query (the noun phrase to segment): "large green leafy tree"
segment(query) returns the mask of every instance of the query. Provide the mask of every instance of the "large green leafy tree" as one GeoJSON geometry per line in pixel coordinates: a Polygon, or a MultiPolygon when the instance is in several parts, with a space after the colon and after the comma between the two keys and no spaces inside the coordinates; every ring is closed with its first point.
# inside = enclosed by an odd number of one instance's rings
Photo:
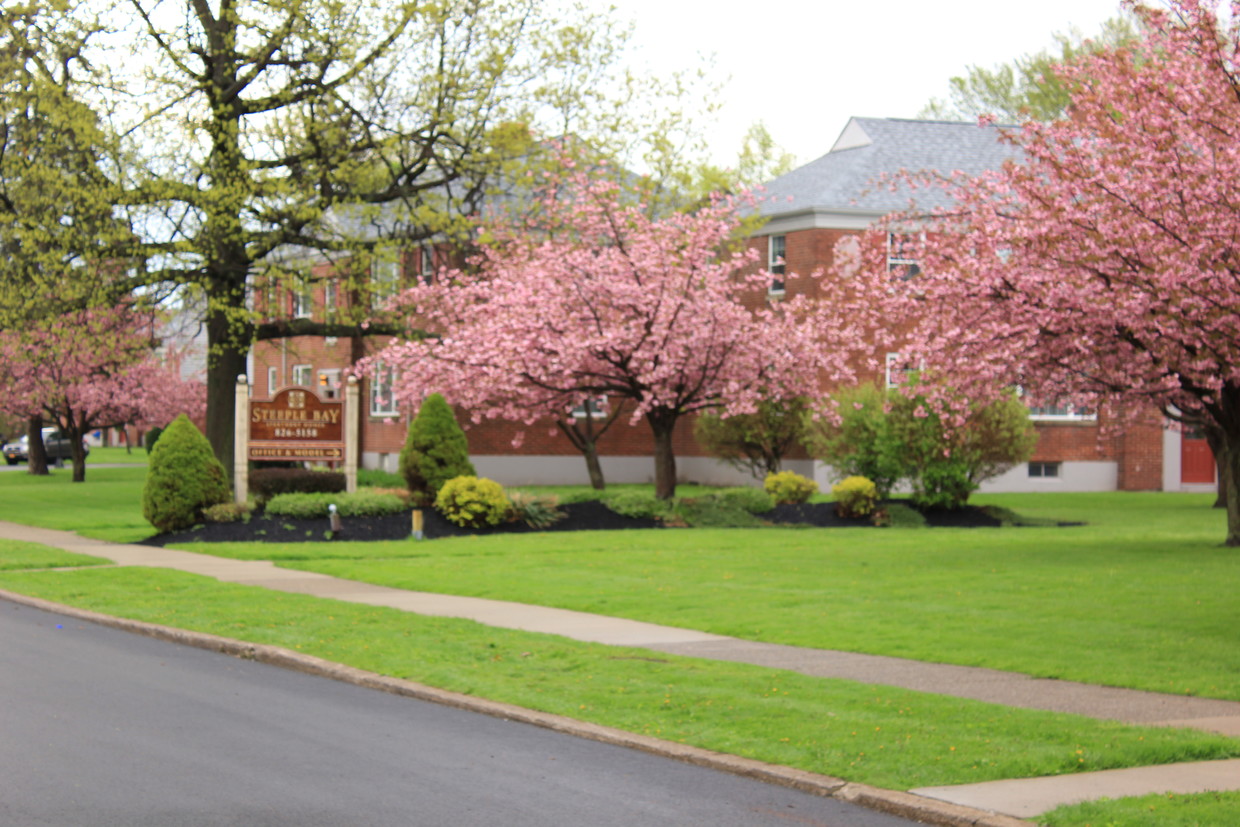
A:
{"type": "MultiPolygon", "coordinates": [[[[0,10],[0,328],[18,338],[44,321],[61,318],[65,313],[112,305],[132,288],[124,251],[133,235],[112,209],[118,191],[105,171],[107,139],[99,117],[78,95],[89,72],[84,57],[91,40],[102,34],[103,25],[75,3],[61,0],[49,3],[11,4],[0,10]]],[[[47,463],[41,436],[42,421],[37,415],[28,422],[31,474],[47,474],[47,463]]]]}
{"type": "Polygon", "coordinates": [[[1123,44],[1137,37],[1139,24],[1131,17],[1121,16],[1104,21],[1097,36],[1086,38],[1078,31],[1054,35],[1055,46],[1035,53],[1020,56],[1007,63],[993,67],[967,66],[965,73],[949,79],[949,91],[946,99],[933,99],[922,111],[922,117],[970,121],[984,115],[994,115],[1000,122],[1016,123],[1028,120],[1051,121],[1064,116],[1070,104],[1072,91],[1056,71],[1057,66],[1089,53],[1123,44]]]}
{"type": "Polygon", "coordinates": [[[318,0],[129,0],[116,8],[131,14],[120,26],[139,53],[98,82],[120,136],[117,170],[124,170],[117,202],[143,240],[138,249],[151,263],[147,280],[188,286],[205,298],[209,345],[207,437],[221,460],[230,465],[233,428],[232,389],[253,340],[307,334],[345,336],[396,331],[370,314],[370,262],[392,256],[395,245],[452,235],[483,202],[500,173],[527,156],[539,123],[550,129],[575,126],[603,112],[598,74],[616,55],[609,19],[577,13],[571,20],[552,18],[537,0],[451,0],[430,4],[373,0],[345,4],[318,0]],[[293,265],[335,258],[352,266],[346,306],[360,311],[328,322],[308,319],[263,321],[254,315],[249,291],[301,274],[293,265]]]}

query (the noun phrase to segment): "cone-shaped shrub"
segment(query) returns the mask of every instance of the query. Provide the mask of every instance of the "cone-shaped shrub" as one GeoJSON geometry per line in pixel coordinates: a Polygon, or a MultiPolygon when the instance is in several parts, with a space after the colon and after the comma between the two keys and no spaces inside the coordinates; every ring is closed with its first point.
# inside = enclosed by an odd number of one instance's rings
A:
{"type": "Polygon", "coordinates": [[[406,442],[399,459],[399,466],[415,505],[431,505],[442,486],[449,480],[461,476],[476,476],[476,471],[469,459],[467,438],[458,424],[451,408],[439,393],[427,397],[409,427],[406,442]]]}
{"type": "Polygon", "coordinates": [[[185,415],[181,415],[165,429],[152,449],[143,496],[143,515],[161,533],[183,529],[203,521],[203,509],[230,500],[230,490],[223,467],[215,457],[207,440],[185,415]]]}

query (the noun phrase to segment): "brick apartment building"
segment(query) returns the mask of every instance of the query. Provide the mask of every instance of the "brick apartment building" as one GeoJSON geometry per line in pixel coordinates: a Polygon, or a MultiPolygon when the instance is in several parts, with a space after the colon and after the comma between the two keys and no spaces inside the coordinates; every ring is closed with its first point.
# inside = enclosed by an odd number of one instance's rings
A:
{"type": "MultiPolygon", "coordinates": [[[[1012,149],[997,141],[997,128],[958,123],[887,119],[853,118],[827,154],[767,184],[759,211],[767,220],[751,241],[773,273],[790,275],[771,284],[772,299],[808,289],[807,282],[792,275],[830,267],[836,242],[865,228],[885,214],[910,207],[910,194],[874,182],[901,169],[983,172],[1012,157],[1012,149]]],[[[983,485],[989,491],[1213,490],[1215,465],[1204,440],[1186,437],[1153,414],[1147,422],[1101,440],[1097,417],[1065,407],[1032,411],[1040,439],[1032,460],[983,485]]],[[[464,421],[478,473],[508,484],[587,482],[584,459],[552,423],[531,429],[491,420],[472,427],[464,421]],[[514,448],[511,441],[516,430],[526,433],[521,446],[514,448]]],[[[380,338],[335,339],[304,336],[258,343],[252,351],[250,374],[255,398],[266,398],[281,386],[311,386],[328,398],[339,395],[343,373],[361,357],[377,352],[386,343],[380,338]]],[[[412,410],[394,400],[388,378],[383,372],[362,382],[362,467],[394,470],[412,410]]],[[[597,443],[608,482],[646,482],[653,479],[650,432],[643,422],[631,425],[623,415],[597,443]]],[[[682,421],[674,438],[680,481],[741,484],[752,480],[706,454],[693,440],[691,424],[682,421]]],[[[328,278],[308,281],[305,290],[283,291],[272,298],[266,314],[308,317],[326,313],[348,301],[328,278]]],[[[426,245],[406,251],[398,261],[375,265],[373,282],[394,285],[405,279],[426,276],[447,261],[445,250],[426,245]]],[[[831,480],[831,468],[802,457],[785,463],[790,469],[815,477],[824,488],[831,480]]],[[[890,238],[891,265],[916,266],[902,254],[900,237],[890,238]]],[[[943,195],[919,190],[917,207],[931,209],[943,195]]],[[[329,276],[328,265],[320,265],[315,276],[329,276]]]]}

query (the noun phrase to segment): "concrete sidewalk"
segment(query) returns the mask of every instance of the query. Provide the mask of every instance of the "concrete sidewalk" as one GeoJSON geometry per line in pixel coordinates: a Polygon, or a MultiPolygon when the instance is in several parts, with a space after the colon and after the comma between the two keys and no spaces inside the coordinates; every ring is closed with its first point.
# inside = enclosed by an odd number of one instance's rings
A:
{"type": "MultiPolygon", "coordinates": [[[[427,615],[464,618],[498,627],[554,634],[582,641],[646,648],[677,655],[749,663],[822,677],[841,678],[1027,708],[1049,710],[1146,725],[1180,726],[1240,737],[1240,703],[1040,679],[996,670],[928,663],[896,658],[753,642],[696,631],[567,610],[501,601],[408,591],[350,581],[319,574],[278,568],[270,562],[242,561],[149,546],[113,544],[65,532],[0,522],[0,537],[33,542],[112,560],[118,565],[169,568],[229,582],[391,608],[427,615]]],[[[1240,790],[1240,760],[1151,767],[915,790],[918,796],[1025,818],[1067,803],[1156,792],[1188,793],[1209,790],[1240,790]]]]}

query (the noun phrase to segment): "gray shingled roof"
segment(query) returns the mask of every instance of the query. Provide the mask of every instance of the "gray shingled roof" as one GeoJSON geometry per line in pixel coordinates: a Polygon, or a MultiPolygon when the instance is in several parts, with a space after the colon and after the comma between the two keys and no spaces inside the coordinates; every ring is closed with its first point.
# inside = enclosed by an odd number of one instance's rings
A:
{"type": "Polygon", "coordinates": [[[1018,155],[1011,146],[998,142],[1001,126],[980,127],[974,123],[853,117],[829,153],[766,184],[759,212],[770,217],[809,210],[852,213],[863,212],[881,215],[908,207],[911,194],[920,210],[947,205],[949,200],[938,190],[924,189],[912,193],[904,187],[894,192],[875,183],[883,176],[903,170],[915,171],[930,170],[945,173],[960,171],[974,175],[1000,166],[1003,161],[1018,155]]]}

